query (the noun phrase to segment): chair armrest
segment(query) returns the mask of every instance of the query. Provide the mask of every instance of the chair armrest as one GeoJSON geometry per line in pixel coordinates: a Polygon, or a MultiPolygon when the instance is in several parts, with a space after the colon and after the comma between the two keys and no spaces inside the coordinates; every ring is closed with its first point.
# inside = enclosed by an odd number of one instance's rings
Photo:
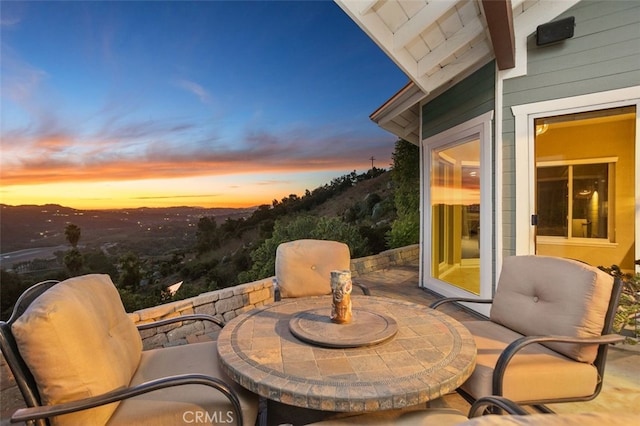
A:
{"type": "Polygon", "coordinates": [[[54,405],[18,409],[11,418],[11,423],[26,422],[80,411],[119,401],[164,388],[192,384],[198,384],[211,387],[219,391],[227,397],[233,405],[236,412],[239,426],[243,424],[242,411],[239,399],[235,391],[220,379],[200,374],[183,374],[149,381],[130,388],[119,389],[100,395],[75,401],[54,405]]]}
{"type": "Polygon", "coordinates": [[[370,290],[366,285],[361,283],[354,280],[352,280],[352,284],[355,286],[359,287],[362,291],[364,295],[369,296],[371,295],[370,290]]]}
{"type": "Polygon", "coordinates": [[[207,321],[212,322],[221,327],[224,327],[225,323],[217,318],[211,315],[205,314],[189,314],[156,321],[149,323],[138,324],[137,327],[138,330],[143,330],[157,327],[178,322],[189,321],[207,321]]]}
{"type": "Polygon", "coordinates": [[[280,288],[277,279],[274,278],[273,280],[274,296],[274,301],[277,302],[282,300],[282,298],[280,288]]]}
{"type": "Polygon", "coordinates": [[[601,335],[603,336],[587,337],[561,336],[554,335],[544,336],[525,336],[515,340],[506,347],[500,355],[496,363],[493,376],[493,394],[501,395],[503,390],[502,387],[503,378],[507,367],[512,358],[521,350],[527,346],[537,343],[556,342],[589,345],[597,344],[599,345],[616,343],[624,341],[626,337],[616,334],[601,335]]]}
{"type": "Polygon", "coordinates": [[[434,302],[428,307],[435,309],[444,304],[449,303],[455,302],[480,303],[492,303],[494,299],[480,299],[468,298],[453,297],[449,298],[444,298],[434,302]]]}
{"type": "Polygon", "coordinates": [[[471,418],[481,416],[487,409],[498,408],[512,415],[527,415],[529,414],[524,408],[507,398],[499,396],[486,396],[478,399],[472,404],[468,417],[471,418]]]}

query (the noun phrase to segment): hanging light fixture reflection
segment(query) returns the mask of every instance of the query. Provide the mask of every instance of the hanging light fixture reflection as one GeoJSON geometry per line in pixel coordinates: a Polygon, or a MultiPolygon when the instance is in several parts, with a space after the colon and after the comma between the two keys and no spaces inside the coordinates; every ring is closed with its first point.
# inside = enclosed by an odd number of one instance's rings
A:
{"type": "Polygon", "coordinates": [[[547,123],[542,123],[544,124],[540,124],[536,125],[536,136],[539,136],[543,134],[547,131],[549,126],[547,123]]]}

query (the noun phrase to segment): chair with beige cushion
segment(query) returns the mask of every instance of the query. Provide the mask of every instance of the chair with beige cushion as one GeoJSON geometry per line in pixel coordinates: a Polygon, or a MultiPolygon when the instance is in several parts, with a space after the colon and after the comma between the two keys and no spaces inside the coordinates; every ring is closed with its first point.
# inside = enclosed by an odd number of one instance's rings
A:
{"type": "MultiPolygon", "coordinates": [[[[275,273],[276,281],[275,299],[327,295],[331,295],[331,270],[350,270],[351,257],[348,245],[341,242],[334,241],[307,239],[302,239],[280,244],[276,251],[275,273]]],[[[369,289],[364,285],[352,280],[353,285],[359,287],[365,295],[370,295],[369,289]]]]}
{"type": "Polygon", "coordinates": [[[257,417],[258,398],[229,379],[219,368],[215,341],[143,351],[139,330],[189,320],[203,320],[222,325],[214,316],[197,314],[178,317],[136,327],[125,311],[117,290],[108,275],[93,274],[69,279],[62,282],[48,281],[33,286],[20,297],[9,320],[0,324],[0,347],[13,373],[28,408],[17,410],[11,421],[35,421],[41,424],[64,425],[169,425],[199,422],[230,424],[254,424],[257,417]]]}
{"type": "Polygon", "coordinates": [[[599,269],[578,261],[553,257],[528,255],[505,257],[494,299],[490,300],[459,298],[441,299],[430,306],[436,308],[446,302],[467,302],[492,303],[489,321],[467,321],[462,323],[473,333],[477,347],[477,363],[473,373],[458,391],[470,401],[489,395],[500,395],[523,405],[533,405],[541,411],[551,411],[542,404],[589,400],[595,398],[601,390],[607,353],[609,344],[625,340],[621,335],[611,334],[621,288],[620,282],[599,269]]]}

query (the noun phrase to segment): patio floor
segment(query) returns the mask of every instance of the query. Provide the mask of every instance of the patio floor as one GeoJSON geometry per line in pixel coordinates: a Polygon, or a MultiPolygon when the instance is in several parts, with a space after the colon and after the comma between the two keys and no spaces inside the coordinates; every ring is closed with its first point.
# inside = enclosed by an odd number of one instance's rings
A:
{"type": "MultiPolygon", "coordinates": [[[[599,396],[593,401],[552,405],[549,406],[559,413],[592,412],[619,412],[640,414],[640,346],[622,344],[610,347],[603,389],[599,396]]],[[[425,305],[437,300],[438,296],[418,288],[418,266],[400,266],[367,274],[357,279],[370,288],[372,295],[397,298],[425,305]]],[[[300,409],[274,403],[269,405],[269,425],[277,425],[283,423],[303,424],[325,418],[331,414],[300,409]]],[[[8,418],[15,409],[24,406],[19,392],[12,379],[8,376],[6,367],[3,363],[0,385],[0,426],[9,425],[8,418]]],[[[470,405],[455,393],[431,402],[430,407],[448,407],[455,408],[466,413],[470,405]]],[[[441,307],[442,311],[461,321],[477,318],[473,315],[452,305],[441,307]]]]}

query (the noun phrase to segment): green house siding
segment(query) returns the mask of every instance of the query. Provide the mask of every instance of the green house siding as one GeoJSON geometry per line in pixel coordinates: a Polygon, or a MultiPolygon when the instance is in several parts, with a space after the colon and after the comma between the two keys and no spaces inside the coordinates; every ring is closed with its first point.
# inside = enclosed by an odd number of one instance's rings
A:
{"type": "Polygon", "coordinates": [[[456,85],[422,107],[422,123],[423,129],[422,136],[423,140],[494,109],[495,101],[495,62],[491,61],[466,79],[456,85]]]}
{"type": "Polygon", "coordinates": [[[535,33],[529,37],[527,75],[503,81],[503,132],[502,136],[503,178],[503,255],[515,254],[515,170],[516,166],[515,149],[514,117],[511,110],[512,106],[619,89],[639,85],[640,79],[640,4],[637,0],[627,1],[582,1],[558,17],[558,19],[574,15],[576,24],[573,38],[548,46],[535,46],[535,33]]]}

